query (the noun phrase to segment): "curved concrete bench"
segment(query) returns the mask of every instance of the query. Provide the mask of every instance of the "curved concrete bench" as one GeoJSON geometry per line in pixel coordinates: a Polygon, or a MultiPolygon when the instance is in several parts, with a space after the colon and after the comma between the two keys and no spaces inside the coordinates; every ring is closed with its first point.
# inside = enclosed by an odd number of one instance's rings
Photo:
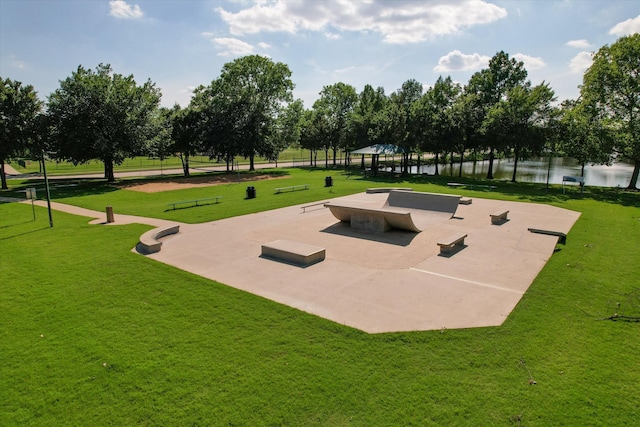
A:
{"type": "Polygon", "coordinates": [[[179,232],[180,225],[173,225],[175,226],[162,227],[153,229],[146,232],[140,236],[139,242],[136,248],[141,254],[150,254],[158,252],[161,250],[162,242],[157,240],[168,235],[175,234],[179,232]]]}

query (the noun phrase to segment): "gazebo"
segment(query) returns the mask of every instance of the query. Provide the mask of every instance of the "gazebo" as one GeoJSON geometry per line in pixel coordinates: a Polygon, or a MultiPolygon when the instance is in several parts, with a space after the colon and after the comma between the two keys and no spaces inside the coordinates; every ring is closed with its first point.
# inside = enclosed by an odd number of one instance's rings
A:
{"type": "Polygon", "coordinates": [[[400,154],[404,154],[404,148],[391,144],[375,144],[370,146],[355,150],[351,152],[351,154],[360,155],[362,156],[361,161],[361,168],[365,170],[365,165],[364,158],[366,154],[372,156],[372,160],[371,167],[373,173],[377,173],[378,169],[380,154],[385,156],[389,155],[394,156],[400,154]]]}

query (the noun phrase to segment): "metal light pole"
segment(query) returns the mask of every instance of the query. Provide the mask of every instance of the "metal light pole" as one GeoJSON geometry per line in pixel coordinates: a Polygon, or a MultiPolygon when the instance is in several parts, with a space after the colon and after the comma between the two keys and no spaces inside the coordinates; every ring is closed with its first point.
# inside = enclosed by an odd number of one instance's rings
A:
{"type": "Polygon", "coordinates": [[[46,195],[47,199],[48,213],[49,217],[50,227],[53,227],[52,212],[51,208],[50,193],[48,180],[46,171],[45,158],[44,150],[42,150],[42,164],[45,183],[46,195]]]}

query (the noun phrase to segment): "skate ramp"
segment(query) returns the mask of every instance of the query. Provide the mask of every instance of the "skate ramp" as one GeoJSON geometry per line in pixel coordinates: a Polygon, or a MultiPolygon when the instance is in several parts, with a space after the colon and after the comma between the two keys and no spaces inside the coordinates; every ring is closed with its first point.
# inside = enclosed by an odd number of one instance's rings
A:
{"type": "Polygon", "coordinates": [[[453,218],[458,207],[461,196],[457,195],[441,194],[400,190],[391,190],[384,207],[394,207],[423,210],[447,213],[453,218]]]}
{"type": "Polygon", "coordinates": [[[324,206],[328,207],[334,216],[340,221],[350,223],[352,228],[378,232],[384,232],[392,229],[397,229],[418,232],[422,231],[413,223],[410,211],[400,211],[382,208],[377,209],[355,206],[341,205],[329,203],[324,206]]]}

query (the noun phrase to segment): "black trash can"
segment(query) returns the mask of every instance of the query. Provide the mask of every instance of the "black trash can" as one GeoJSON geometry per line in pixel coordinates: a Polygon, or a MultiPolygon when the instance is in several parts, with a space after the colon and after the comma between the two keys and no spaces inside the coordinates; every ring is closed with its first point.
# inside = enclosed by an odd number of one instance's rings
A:
{"type": "Polygon", "coordinates": [[[327,176],[325,179],[325,187],[331,187],[333,184],[332,178],[331,176],[327,176]]]}
{"type": "Polygon", "coordinates": [[[246,199],[252,199],[256,197],[256,194],[255,187],[251,186],[248,186],[246,190],[246,199]]]}

